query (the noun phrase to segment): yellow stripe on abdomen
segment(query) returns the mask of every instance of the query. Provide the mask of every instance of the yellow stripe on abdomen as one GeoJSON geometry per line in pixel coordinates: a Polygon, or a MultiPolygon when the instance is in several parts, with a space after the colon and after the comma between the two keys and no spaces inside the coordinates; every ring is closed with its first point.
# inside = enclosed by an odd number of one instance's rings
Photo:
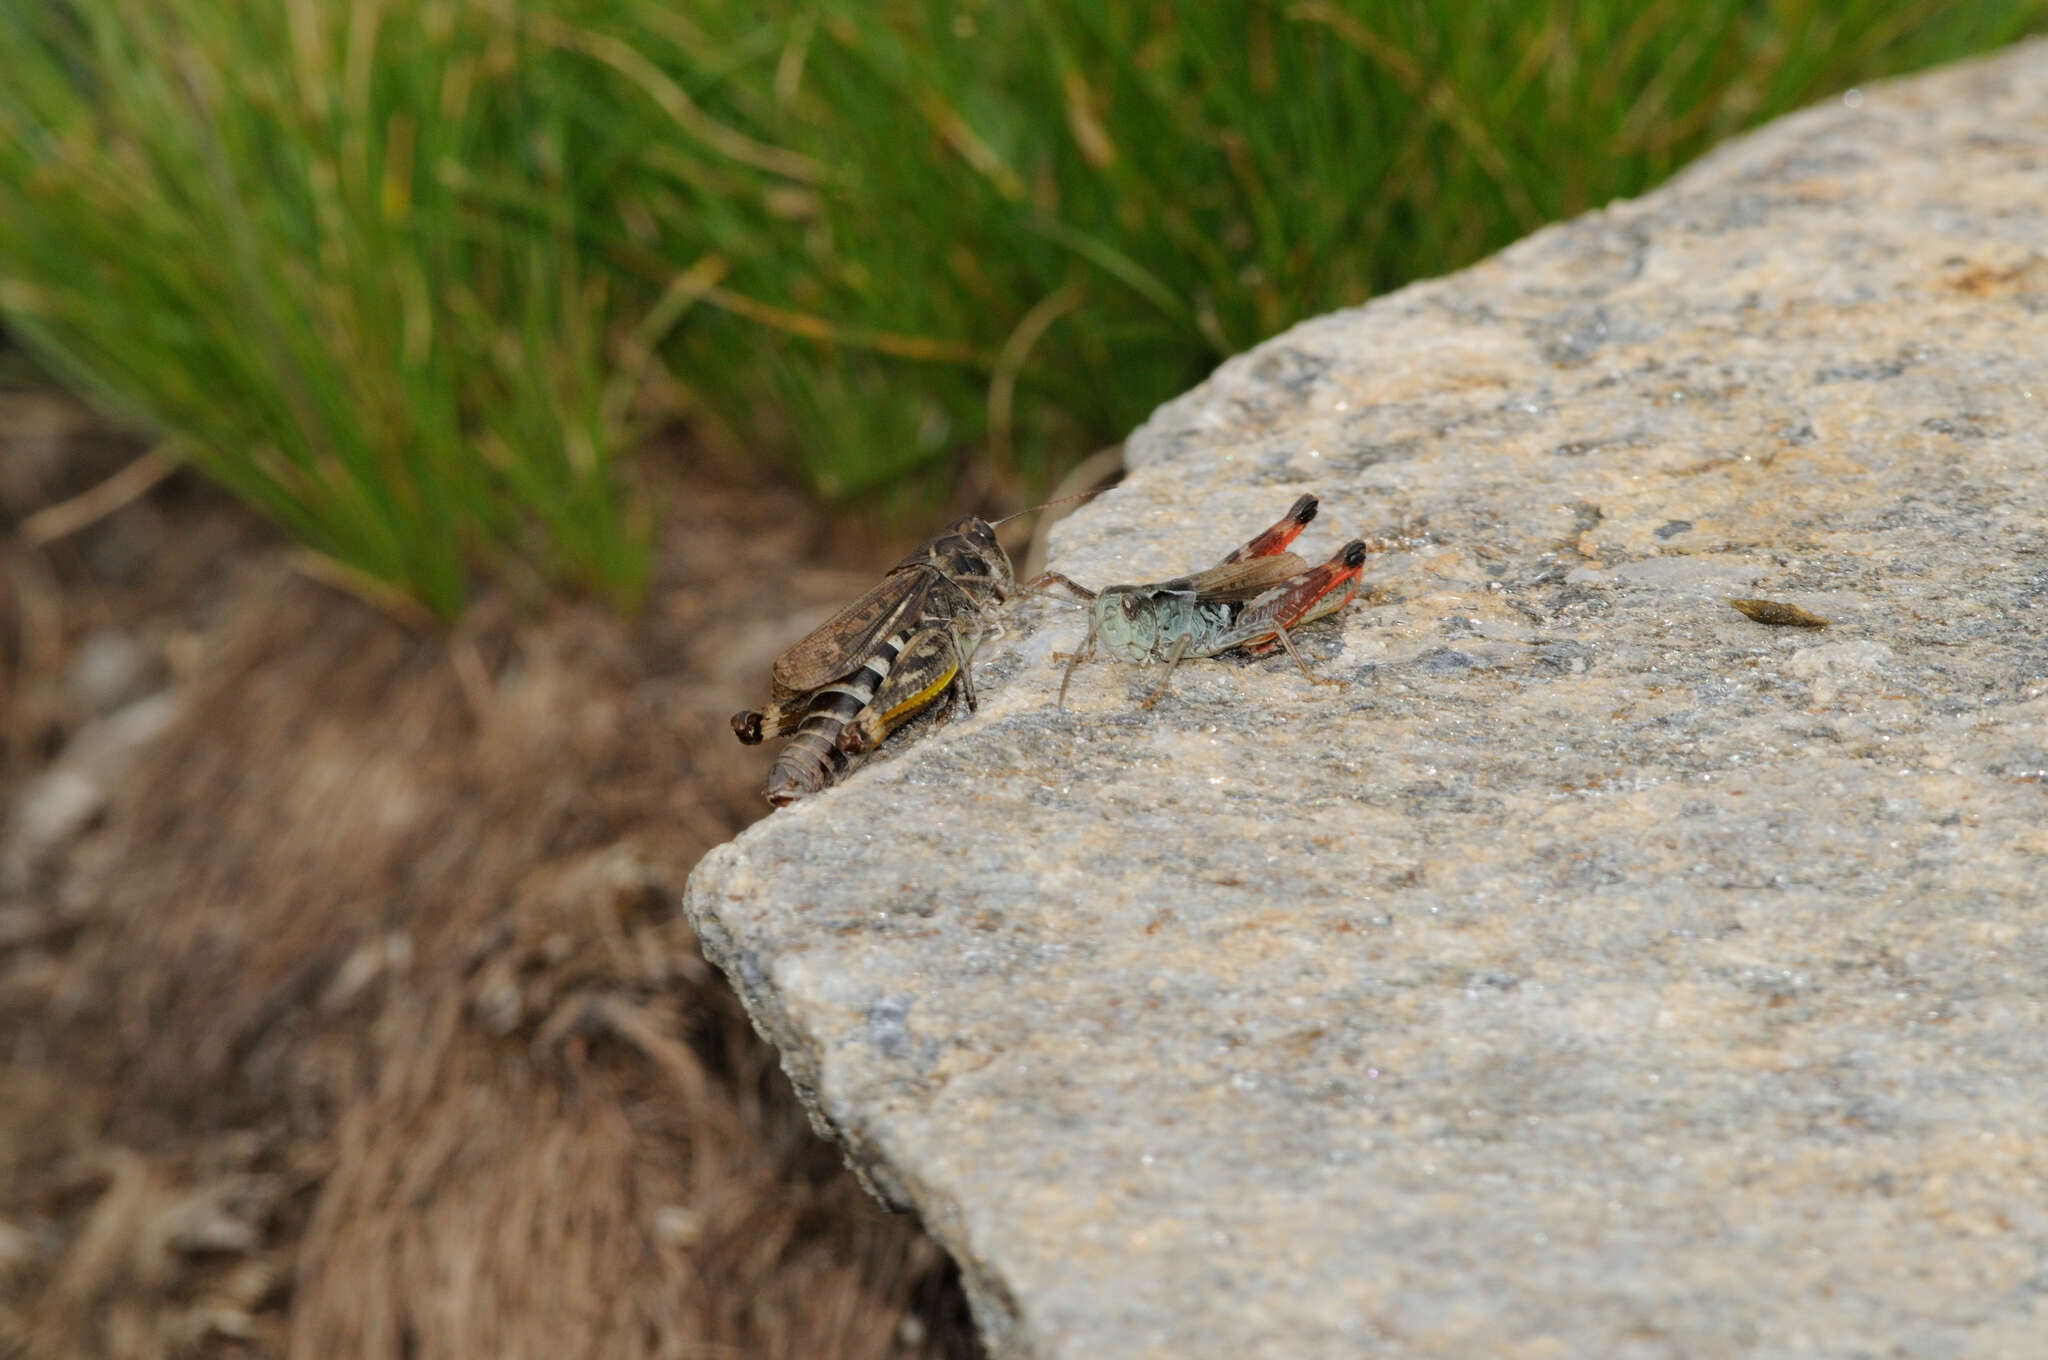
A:
{"type": "Polygon", "coordinates": [[[958,674],[958,663],[948,667],[929,685],[880,715],[880,726],[884,735],[891,731],[903,721],[933,701],[951,685],[958,674]]]}

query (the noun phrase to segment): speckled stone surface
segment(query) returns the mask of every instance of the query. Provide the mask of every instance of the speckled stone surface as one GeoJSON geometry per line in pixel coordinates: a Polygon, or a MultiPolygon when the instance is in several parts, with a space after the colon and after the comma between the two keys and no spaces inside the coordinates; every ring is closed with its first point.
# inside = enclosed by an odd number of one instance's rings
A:
{"type": "Polygon", "coordinates": [[[1312,489],[1324,508],[1297,548],[1314,561],[1353,533],[1402,537],[1369,571],[1374,598],[1303,634],[1303,652],[1345,688],[1308,686],[1287,657],[1187,663],[1157,709],[1138,708],[1155,675],[1100,661],[1080,667],[1064,713],[1053,658],[1083,634],[1077,607],[1035,599],[981,661],[981,708],[708,855],[689,886],[687,909],[813,1105],[882,1195],[915,1207],[963,1265],[990,1341],[1001,1356],[2031,1356],[2048,1354],[2048,53],[2040,43],[1808,111],[1721,150],[1656,194],[1541,232],[1476,268],[1295,328],[1161,410],[1130,442],[1131,478],[1055,534],[1053,565],[1087,583],[1155,579],[1208,564],[1312,489]],[[1821,633],[1751,623],[1725,597],[1780,598],[1834,621],[1821,633]]]}

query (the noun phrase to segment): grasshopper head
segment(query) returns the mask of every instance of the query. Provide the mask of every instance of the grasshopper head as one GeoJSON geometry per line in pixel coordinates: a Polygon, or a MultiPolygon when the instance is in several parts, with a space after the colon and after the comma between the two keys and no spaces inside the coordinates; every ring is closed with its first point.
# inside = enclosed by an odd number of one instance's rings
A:
{"type": "Polygon", "coordinates": [[[1150,657],[1153,643],[1160,633],[1160,620],[1155,601],[1144,589],[1110,587],[1101,592],[1091,606],[1096,644],[1111,658],[1128,662],[1140,662],[1150,657]]]}
{"type": "Polygon", "coordinates": [[[978,603],[1006,599],[1015,589],[1013,565],[998,541],[994,527],[981,517],[967,516],[950,525],[931,542],[931,551],[937,567],[951,580],[978,603]]]}

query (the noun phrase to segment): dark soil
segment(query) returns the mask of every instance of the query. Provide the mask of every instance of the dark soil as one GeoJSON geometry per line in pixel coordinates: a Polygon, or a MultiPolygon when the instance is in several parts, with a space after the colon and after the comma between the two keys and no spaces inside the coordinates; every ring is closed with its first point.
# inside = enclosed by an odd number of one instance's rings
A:
{"type": "MultiPolygon", "coordinates": [[[[0,603],[0,1114],[0,1356],[953,1356],[979,1353],[951,1264],[913,1221],[882,1212],[811,1132],[781,1074],[677,911],[693,861],[759,815],[766,755],[735,744],[726,717],[762,696],[769,657],[902,551],[834,532],[802,498],[660,459],[672,521],[650,607],[631,625],[586,606],[492,595],[451,636],[417,632],[309,576],[271,531],[184,474],[93,526],[37,550],[9,535],[0,603]]],[[[0,530],[118,467],[137,452],[53,397],[0,394],[0,530]]]]}

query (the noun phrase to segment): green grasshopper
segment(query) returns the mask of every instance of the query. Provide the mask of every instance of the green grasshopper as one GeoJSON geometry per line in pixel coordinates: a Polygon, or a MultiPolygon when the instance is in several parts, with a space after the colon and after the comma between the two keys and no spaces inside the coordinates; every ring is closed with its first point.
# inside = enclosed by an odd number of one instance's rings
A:
{"type": "Polygon", "coordinates": [[[988,629],[987,614],[1015,590],[1014,570],[989,521],[966,516],[915,549],[864,595],[777,657],[771,668],[772,701],[762,709],[735,713],[731,725],[743,744],[795,733],[773,765],[764,790],[769,803],[780,807],[836,782],[889,733],[956,694],[972,709],[976,706],[969,663],[988,629]]]}
{"type": "Polygon", "coordinates": [[[1054,572],[1041,580],[1064,586],[1090,603],[1090,626],[1083,648],[1069,658],[1058,696],[1062,708],[1074,666],[1098,647],[1115,660],[1132,663],[1165,662],[1166,671],[1142,707],[1150,709],[1164,693],[1174,668],[1187,657],[1211,657],[1238,650],[1259,656],[1283,646],[1312,683],[1333,683],[1315,677],[1293,643],[1290,630],[1339,611],[1353,599],[1368,552],[1385,550],[1387,543],[1352,539],[1325,563],[1312,567],[1286,549],[1318,512],[1317,497],[1305,494],[1275,523],[1206,571],[1157,583],[1113,586],[1094,592],[1054,572]]]}

